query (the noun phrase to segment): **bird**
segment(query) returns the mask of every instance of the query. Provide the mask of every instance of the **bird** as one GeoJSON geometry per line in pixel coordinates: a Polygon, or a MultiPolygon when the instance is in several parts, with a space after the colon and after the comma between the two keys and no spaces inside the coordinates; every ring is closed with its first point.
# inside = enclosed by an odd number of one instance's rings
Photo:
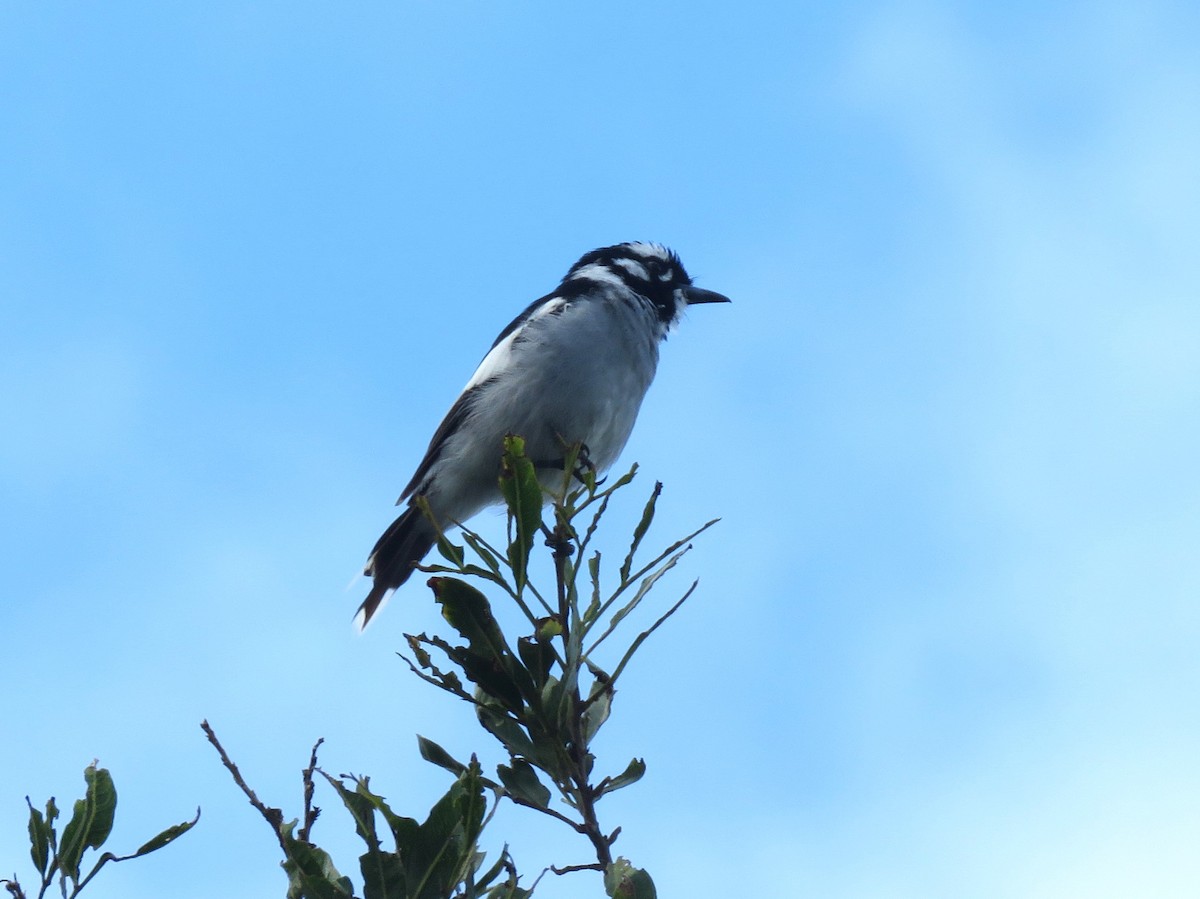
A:
{"type": "Polygon", "coordinates": [[[374,580],[354,619],[359,630],[364,629],[394,590],[404,584],[437,540],[438,531],[463,523],[487,506],[502,502],[499,483],[503,439],[510,434],[522,436],[530,460],[558,460],[559,478],[565,446],[584,445],[588,463],[601,473],[613,464],[626,443],[658,365],[659,347],[690,305],[731,302],[725,295],[694,286],[677,254],[659,243],[627,242],[584,253],[552,292],[532,302],[500,333],[434,433],[427,450],[397,502],[407,506],[379,538],[369,555],[363,573],[374,580]],[[416,502],[423,496],[437,528],[416,502]]]}

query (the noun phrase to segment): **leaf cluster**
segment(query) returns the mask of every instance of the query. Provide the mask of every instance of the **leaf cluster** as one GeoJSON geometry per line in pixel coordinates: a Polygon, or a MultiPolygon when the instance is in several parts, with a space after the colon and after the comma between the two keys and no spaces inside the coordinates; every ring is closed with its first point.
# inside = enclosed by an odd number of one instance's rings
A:
{"type": "Polygon", "coordinates": [[[363,899],[526,899],[530,892],[517,886],[517,872],[506,847],[492,866],[483,872],[484,853],[478,850],[479,837],[490,816],[478,763],[473,759],[422,822],[395,813],[384,797],[371,790],[369,778],[346,774],[334,778],[317,766],[317,751],[323,741],[319,739],[302,774],[304,805],[303,818],[286,821],[282,810],[264,804],[246,782],[206,720],[201,726],[239,787],[272,828],[283,852],[281,865],[288,877],[287,899],[358,899],[353,882],[340,873],[330,855],[311,840],[311,831],[322,810],[312,804],[317,774],[329,784],[350,814],[365,850],[359,858],[363,899]]]}
{"type": "Polygon", "coordinates": [[[31,859],[38,874],[38,892],[27,894],[16,879],[0,881],[14,899],[26,899],[27,895],[43,898],[57,877],[62,896],[68,899],[76,897],[108,862],[121,862],[146,855],[167,845],[192,828],[199,821],[200,809],[194,819],[171,826],[144,843],[133,853],[121,856],[107,851],[96,857],[89,871],[83,874],[85,852],[100,850],[110,835],[114,824],[117,798],[114,782],[108,770],[93,763],[84,770],[86,787],[84,797],[74,802],[71,817],[59,836],[56,825],[60,813],[53,796],[46,802],[44,811],[37,809],[26,796],[30,812],[28,827],[31,859]]]}
{"type": "MultiPolygon", "coordinates": [[[[642,563],[638,553],[655,515],[662,484],[656,484],[634,530],[631,542],[607,590],[602,584],[603,558],[590,544],[615,492],[632,482],[636,467],[603,489],[581,446],[570,447],[561,473],[540,476],[517,436],[506,440],[501,487],[508,506],[508,543],[503,549],[492,546],[477,533],[463,528],[460,545],[439,534],[438,549],[446,564],[422,567],[435,576],[428,581],[444,617],[461,639],[453,642],[437,635],[406,635],[410,655],[403,656],[418,677],[473,705],[480,724],[503,746],[509,761],[498,766],[496,788],[515,803],[553,817],[590,839],[597,863],[553,870],[597,869],[605,872],[609,895],[649,896],[654,894],[648,876],[610,853],[620,829],[607,833],[600,826],[595,804],[605,795],[635,783],[646,771],[644,760],[635,757],[621,771],[597,777],[592,743],[611,713],[617,683],[640,646],[691,596],[695,583],[649,627],[641,631],[615,653],[616,663],[607,671],[597,655],[660,580],[691,548],[690,541],[715,523],[711,521],[642,563]],[[523,611],[530,630],[512,643],[503,632],[484,593],[474,583],[499,589],[523,611]],[[551,553],[555,570],[555,594],[542,593],[528,578],[529,557],[541,536],[551,553]],[[544,521],[542,510],[549,499],[550,521],[544,521]]],[[[459,775],[466,768],[439,745],[421,738],[424,757],[459,775]]]]}
{"type": "Polygon", "coordinates": [[[599,482],[582,446],[567,447],[562,467],[547,474],[525,456],[522,439],[510,436],[505,442],[500,489],[508,509],[507,544],[496,548],[465,527],[457,544],[439,532],[437,546],[444,563],[422,566],[443,616],[457,637],[405,634],[409,652],[400,654],[419,678],[471,705],[480,724],[502,747],[507,759],[487,778],[474,754],[464,763],[434,741],[418,735],[421,756],[454,775],[454,781],[423,822],[397,814],[364,776],[331,776],[316,766],[317,745],[303,774],[304,814],[287,822],[281,810],[264,805],[245,782],[206,721],[202,726],[240,788],[272,827],[282,849],[290,899],[357,899],[352,881],[339,872],[329,854],[311,841],[311,830],[321,810],[311,804],[317,775],[329,784],[349,812],[365,849],[359,858],[363,899],[527,899],[537,886],[522,888],[507,846],[486,870],[479,839],[502,797],[559,821],[589,839],[596,861],[547,869],[559,874],[584,870],[602,871],[607,895],[624,899],[655,899],[650,875],[610,851],[621,829],[602,829],[595,805],[604,796],[639,781],[647,767],[638,757],[616,772],[599,776],[592,743],[611,714],[617,684],[637,650],[693,593],[695,582],[649,626],[612,651],[623,626],[659,582],[691,548],[689,541],[716,522],[710,522],[645,561],[639,561],[641,546],[653,520],[662,485],[655,485],[616,572],[608,572],[591,542],[615,492],[632,482],[637,466],[608,487],[599,482]],[[513,641],[500,625],[481,586],[501,594],[522,612],[529,628],[513,641]],[[553,591],[540,589],[530,577],[530,557],[540,541],[548,548],[554,569],[553,591]],[[602,665],[601,653],[611,651],[616,663],[602,665]],[[602,572],[614,582],[603,588],[602,572]]]}
{"type": "MultiPolygon", "coordinates": [[[[240,789],[269,824],[282,849],[288,899],[358,899],[352,881],[340,873],[328,853],[312,841],[311,832],[321,810],[312,803],[318,776],[334,791],[350,815],[365,851],[359,857],[363,899],[528,899],[536,886],[522,888],[507,845],[487,868],[479,839],[502,797],[560,821],[588,839],[597,861],[548,869],[558,874],[586,870],[602,871],[605,892],[616,899],[655,899],[655,888],[649,874],[610,852],[621,829],[603,830],[595,806],[603,796],[636,783],[646,772],[645,760],[635,757],[617,772],[598,776],[592,743],[611,714],[618,681],[645,640],[691,597],[695,582],[651,624],[614,651],[615,637],[665,574],[692,548],[689,541],[716,523],[712,520],[645,561],[639,561],[640,548],[653,520],[662,484],[655,484],[616,572],[608,571],[591,542],[615,492],[632,482],[637,466],[604,488],[581,445],[565,448],[562,470],[545,472],[526,457],[520,437],[505,440],[500,489],[508,509],[507,543],[498,549],[465,527],[458,545],[439,532],[437,547],[446,564],[422,566],[444,618],[458,638],[405,634],[410,655],[401,655],[419,677],[471,705],[480,724],[502,746],[507,758],[488,779],[474,753],[465,764],[432,740],[417,736],[422,757],[454,774],[454,781],[422,822],[396,813],[365,776],[330,775],[317,766],[318,739],[303,774],[303,817],[286,821],[282,810],[265,805],[247,784],[206,720],[201,726],[240,789]],[[488,598],[476,584],[502,592],[525,616],[529,631],[512,641],[495,618],[488,598]],[[554,591],[541,591],[529,576],[530,555],[542,537],[554,564],[554,591]],[[601,650],[612,653],[614,664],[601,659],[601,650]],[[602,570],[613,583],[602,587],[602,570]]],[[[83,862],[89,850],[98,853],[112,832],[117,796],[110,773],[94,763],[85,770],[86,790],[59,836],[56,824],[60,813],[52,797],[41,811],[29,802],[30,855],[39,878],[36,893],[26,893],[15,877],[0,882],[13,899],[43,898],[57,878],[63,899],[74,899],[108,862],[121,862],[157,851],[191,829],[200,816],[165,829],[127,856],[106,851],[83,862]]]]}

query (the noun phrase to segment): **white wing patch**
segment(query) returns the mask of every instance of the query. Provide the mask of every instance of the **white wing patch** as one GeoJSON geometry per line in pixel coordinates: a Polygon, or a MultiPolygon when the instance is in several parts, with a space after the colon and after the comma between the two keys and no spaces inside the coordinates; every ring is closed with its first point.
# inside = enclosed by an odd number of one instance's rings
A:
{"type": "Polygon", "coordinates": [[[464,392],[504,372],[513,364],[513,345],[533,321],[560,312],[567,307],[568,301],[561,298],[554,298],[543,304],[535,310],[516,328],[488,352],[464,388],[464,392]]]}

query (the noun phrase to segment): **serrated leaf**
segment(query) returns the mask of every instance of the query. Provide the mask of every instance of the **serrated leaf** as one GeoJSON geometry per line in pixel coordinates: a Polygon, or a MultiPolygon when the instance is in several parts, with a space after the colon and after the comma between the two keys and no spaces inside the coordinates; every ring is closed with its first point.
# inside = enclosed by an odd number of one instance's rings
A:
{"type": "Polygon", "coordinates": [[[457,776],[467,770],[467,766],[452,757],[445,749],[435,742],[418,734],[418,743],[421,756],[428,761],[453,773],[457,776]]]}

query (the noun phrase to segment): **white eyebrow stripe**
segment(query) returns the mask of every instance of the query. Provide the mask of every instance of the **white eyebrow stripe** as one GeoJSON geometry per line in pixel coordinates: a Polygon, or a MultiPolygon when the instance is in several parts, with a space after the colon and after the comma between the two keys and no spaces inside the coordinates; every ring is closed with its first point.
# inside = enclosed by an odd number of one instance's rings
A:
{"type": "Polygon", "coordinates": [[[672,252],[661,244],[641,242],[636,242],[628,245],[628,249],[636,255],[644,259],[655,259],[664,262],[670,262],[672,258],[672,252]]]}
{"type": "Polygon", "coordinates": [[[571,280],[585,279],[597,282],[604,283],[619,287],[626,287],[625,283],[618,275],[602,264],[596,263],[590,263],[577,271],[571,276],[571,280]]]}
{"type": "Polygon", "coordinates": [[[642,263],[635,260],[624,258],[614,259],[614,264],[618,265],[634,277],[640,280],[649,280],[646,268],[642,263]]]}

